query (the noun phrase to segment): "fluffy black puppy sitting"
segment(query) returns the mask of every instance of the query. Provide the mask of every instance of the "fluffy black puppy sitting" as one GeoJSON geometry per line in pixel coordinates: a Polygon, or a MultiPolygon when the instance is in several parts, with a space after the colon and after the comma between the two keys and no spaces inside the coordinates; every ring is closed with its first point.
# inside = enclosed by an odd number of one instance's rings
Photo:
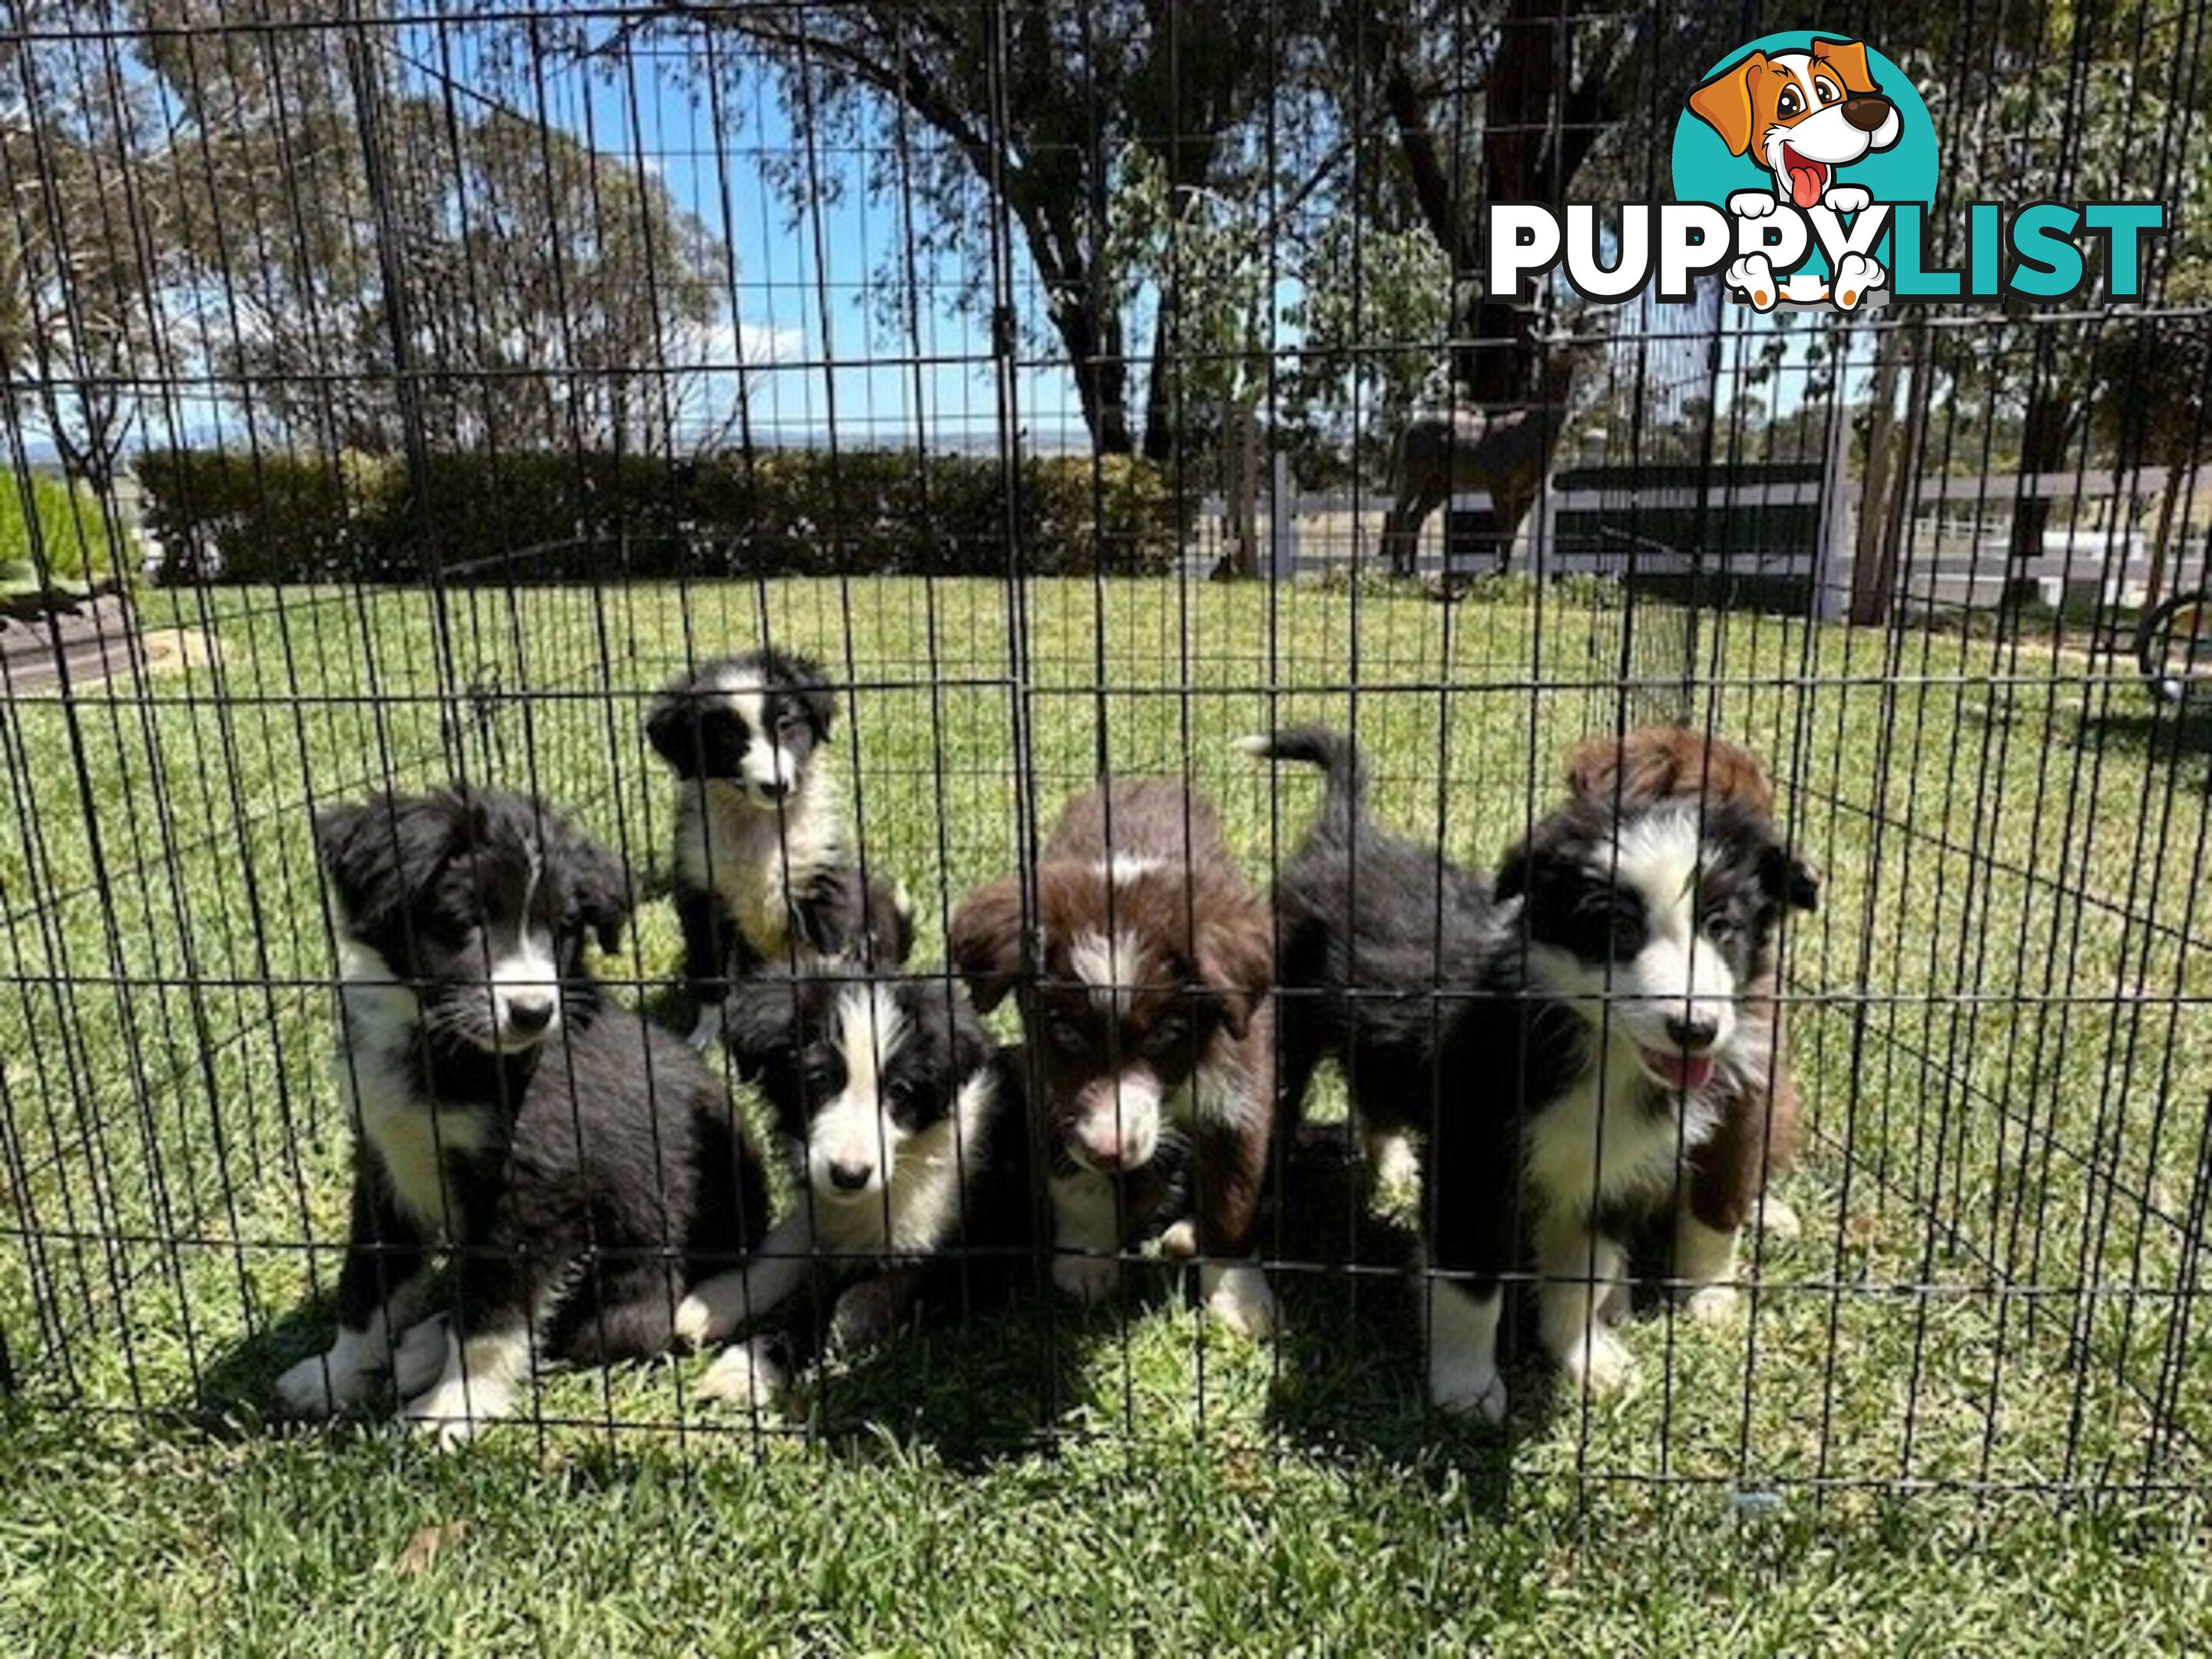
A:
{"type": "Polygon", "coordinates": [[[904,962],[914,940],[911,906],[902,890],[875,875],[864,881],[844,817],[837,780],[816,753],[831,734],[836,702],[817,665],[804,656],[769,648],[710,661],[665,684],[648,710],[646,733],[680,781],[674,847],[674,899],[685,943],[684,978],[703,1011],[694,1042],[707,1047],[716,1033],[720,1004],[731,980],[774,963],[803,969],[849,956],[886,965],[904,962]]]}
{"type": "Polygon", "coordinates": [[[532,798],[458,789],[329,808],[314,828],[342,961],[337,1077],[356,1132],[352,1215],[335,1341],[278,1379],[280,1398],[297,1413],[333,1412],[358,1401],[383,1369],[393,1369],[406,1417],[453,1441],[503,1414],[538,1356],[592,1363],[665,1349],[676,1307],[691,1282],[732,1266],[766,1229],[765,1174],[714,1073],[683,1043],[606,1002],[583,962],[586,938],[615,949],[632,908],[629,874],[620,861],[532,798]],[[451,1314],[412,1327],[440,1248],[458,1257],[458,1292],[451,1314]]]}

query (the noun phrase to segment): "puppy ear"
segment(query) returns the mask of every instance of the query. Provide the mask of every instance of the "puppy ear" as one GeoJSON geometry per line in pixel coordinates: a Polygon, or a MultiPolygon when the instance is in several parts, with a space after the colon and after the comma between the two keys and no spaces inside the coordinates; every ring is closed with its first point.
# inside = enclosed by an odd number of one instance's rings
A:
{"type": "Polygon", "coordinates": [[[656,696],[648,710],[645,732],[653,749],[674,769],[679,777],[688,779],[697,775],[698,759],[696,703],[687,678],[671,684],[656,696]]]}
{"type": "Polygon", "coordinates": [[[988,1063],[995,1048],[965,991],[957,982],[932,988],[932,994],[947,995],[951,1005],[951,1048],[952,1076],[958,1079],[965,1079],[988,1063]]]}
{"type": "Polygon", "coordinates": [[[1820,883],[1817,874],[1802,860],[1793,856],[1787,860],[1788,878],[1785,892],[1785,901],[1790,907],[1809,913],[1817,910],[1820,883]]]}
{"type": "Polygon", "coordinates": [[[1777,903],[1808,913],[1816,911],[1820,884],[1818,877],[1808,865],[1778,844],[1765,848],[1761,856],[1760,883],[1777,903]]]}
{"type": "Polygon", "coordinates": [[[564,818],[539,809],[549,854],[556,860],[569,886],[565,922],[593,934],[604,953],[617,951],[634,909],[638,883],[625,861],[564,818]]]}
{"type": "Polygon", "coordinates": [[[1622,745],[1610,738],[1600,738],[1579,744],[1568,754],[1565,777],[1570,793],[1593,800],[1611,801],[1616,792],[1620,768],[1622,745]]]}
{"type": "Polygon", "coordinates": [[[1688,100],[1688,109],[1714,128],[1734,155],[1745,155],[1753,139],[1755,119],[1753,96],[1769,62],[1763,52],[1755,52],[1692,90],[1688,100]]]}
{"type": "Polygon", "coordinates": [[[770,1069],[787,1061],[799,1043],[799,1000],[804,991],[788,975],[771,972],[741,980],[734,985],[722,1005],[722,1039],[741,1077],[750,1081],[761,1079],[770,1069]]]}
{"type": "Polygon", "coordinates": [[[1846,92],[1869,93],[1879,91],[1878,84],[1873,80],[1866,48],[1863,43],[1832,41],[1816,39],[1810,43],[1809,52],[1815,60],[1825,59],[1832,64],[1841,75],[1846,92]]]}
{"type": "Polygon", "coordinates": [[[948,943],[951,963],[969,987],[976,1010],[987,1013],[997,1006],[1013,987],[1021,968],[1023,915],[1019,884],[1016,878],[1007,877],[974,890],[963,898],[951,918],[948,943]]]}
{"type": "Polygon", "coordinates": [[[826,741],[830,736],[837,708],[836,700],[818,665],[811,659],[802,655],[788,655],[784,660],[793,693],[803,709],[815,740],[826,741]]]}
{"type": "Polygon", "coordinates": [[[404,902],[402,842],[412,804],[387,793],[364,803],[329,805],[314,815],[313,830],[319,862],[331,891],[354,930],[374,933],[404,902]]]}
{"type": "Polygon", "coordinates": [[[1492,882],[1492,896],[1497,901],[1503,902],[1523,896],[1528,890],[1532,858],[1528,842],[1523,842],[1510,849],[1501,861],[1492,882]]]}
{"type": "Polygon", "coordinates": [[[1199,934],[1197,966],[1203,984],[1221,1006],[1224,1025],[1232,1038],[1242,1039],[1272,982],[1272,925],[1264,907],[1215,903],[1209,906],[1199,934]]]}

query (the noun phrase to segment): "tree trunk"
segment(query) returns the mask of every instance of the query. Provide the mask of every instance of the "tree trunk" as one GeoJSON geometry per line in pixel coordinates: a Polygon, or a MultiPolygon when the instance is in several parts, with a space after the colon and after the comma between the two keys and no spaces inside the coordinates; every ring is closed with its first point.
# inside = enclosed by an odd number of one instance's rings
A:
{"type": "Polygon", "coordinates": [[[2185,456],[2178,454],[2169,459],[2153,543],[2142,610],[2146,614],[2162,602],[2175,517],[2182,487],[2192,468],[2185,456]]]}
{"type": "Polygon", "coordinates": [[[1121,328],[1118,315],[1103,315],[1090,304],[1077,302],[1054,308],[1053,320],[1065,347],[1076,382],[1082,412],[1096,455],[1128,455],[1133,449],[1127,409],[1127,365],[1121,351],[1121,328]]]}
{"type": "Polygon", "coordinates": [[[1257,531],[1257,506],[1261,490],[1258,411],[1232,398],[1222,401],[1219,444],[1224,512],[1224,545],[1209,579],[1215,580],[1256,578],[1261,573],[1257,531]]]}
{"type": "MultiPolygon", "coordinates": [[[[2075,393],[2046,386],[2030,403],[2024,422],[2020,470],[2024,476],[2058,471],[2067,462],[2075,393]]],[[[2016,495],[2008,544],[2004,606],[2013,610],[2033,592],[2028,563],[2042,555],[2044,536],[2051,517],[2054,498],[2046,494],[2016,495]]]]}
{"type": "Polygon", "coordinates": [[[1851,625],[1880,626],[1887,622],[1894,582],[1896,546],[1890,534],[1889,503],[1894,475],[1895,396],[1904,341],[1903,334],[1893,331],[1884,333],[1871,387],[1865,478],[1856,530],[1849,611],[1851,625]]]}
{"type": "Polygon", "coordinates": [[[1142,453],[1146,460],[1164,465],[1174,460],[1179,447],[1179,430],[1170,357],[1174,301],[1172,293],[1164,293],[1156,313],[1147,379],[1142,453]]]}

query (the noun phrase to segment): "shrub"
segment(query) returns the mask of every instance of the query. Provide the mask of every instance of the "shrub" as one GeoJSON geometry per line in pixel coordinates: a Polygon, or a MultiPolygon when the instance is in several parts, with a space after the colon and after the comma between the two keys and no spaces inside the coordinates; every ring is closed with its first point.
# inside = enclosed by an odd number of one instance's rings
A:
{"type": "Polygon", "coordinates": [[[232,582],[314,581],[345,574],[355,566],[362,518],[353,497],[376,488],[378,464],[344,457],[334,461],[215,451],[165,450],[140,456],[135,469],[145,498],[143,520],[161,549],[156,580],[164,586],[216,580],[232,582]]]}
{"type": "Polygon", "coordinates": [[[447,580],[890,574],[999,574],[1007,570],[1010,527],[1031,574],[1158,574],[1171,568],[1188,521],[1157,469],[1127,459],[1030,459],[1021,465],[1018,514],[1008,514],[1006,468],[997,458],[881,451],[775,451],[681,464],[610,453],[435,456],[416,476],[397,459],[235,456],[210,451],[160,451],[140,459],[149,525],[163,544],[162,581],[412,580],[435,568],[447,580]]]}
{"type": "Polygon", "coordinates": [[[43,556],[49,577],[58,582],[77,583],[118,578],[129,584],[137,579],[137,545],[128,532],[115,533],[95,495],[52,474],[36,473],[18,476],[0,484],[0,589],[27,588],[37,582],[39,559],[34,554],[33,525],[38,529],[36,554],[43,556]]]}

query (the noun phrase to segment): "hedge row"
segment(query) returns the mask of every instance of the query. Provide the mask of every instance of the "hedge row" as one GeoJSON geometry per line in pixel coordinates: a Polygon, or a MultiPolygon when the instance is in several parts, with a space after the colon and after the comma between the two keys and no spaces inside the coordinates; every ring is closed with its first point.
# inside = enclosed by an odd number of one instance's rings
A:
{"type": "Polygon", "coordinates": [[[512,580],[862,574],[1001,574],[1007,569],[1011,530],[1029,572],[1042,574],[1159,574],[1172,568],[1188,522],[1157,468],[1124,459],[1045,458],[1021,463],[1018,521],[1009,524],[1006,469],[997,459],[895,452],[781,452],[684,464],[598,453],[434,457],[419,470],[382,458],[252,457],[208,450],[164,450],[138,459],[148,526],[161,541],[162,583],[413,580],[437,568],[451,580],[512,580]]]}

